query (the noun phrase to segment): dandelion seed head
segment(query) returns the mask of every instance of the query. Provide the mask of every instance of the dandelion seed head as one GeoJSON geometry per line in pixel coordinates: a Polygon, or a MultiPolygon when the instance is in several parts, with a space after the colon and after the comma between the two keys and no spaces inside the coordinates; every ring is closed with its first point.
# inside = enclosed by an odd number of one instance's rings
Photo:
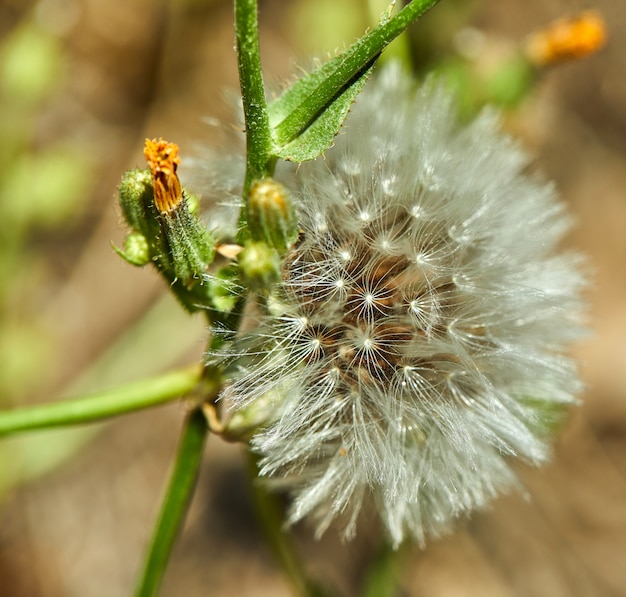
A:
{"type": "Polygon", "coordinates": [[[511,457],[539,464],[549,455],[548,438],[538,424],[544,411],[572,402],[580,386],[574,367],[563,351],[580,334],[580,291],[583,283],[575,256],[555,252],[569,224],[552,188],[524,174],[528,160],[512,141],[497,132],[497,119],[487,112],[466,126],[457,125],[450,93],[429,82],[417,91],[398,69],[389,68],[368,85],[351,112],[348,129],[322,159],[304,164],[293,172],[283,172],[284,183],[293,195],[299,217],[300,239],[284,260],[281,280],[258,326],[231,345],[232,378],[226,391],[235,408],[244,408],[269,393],[281,394],[273,419],[252,438],[253,447],[261,454],[261,475],[286,482],[294,497],[290,522],[313,516],[320,534],[337,518],[343,520],[345,538],[354,537],[359,510],[368,501],[377,509],[394,545],[409,535],[421,543],[448,530],[454,520],[480,507],[516,484],[511,457]]]}

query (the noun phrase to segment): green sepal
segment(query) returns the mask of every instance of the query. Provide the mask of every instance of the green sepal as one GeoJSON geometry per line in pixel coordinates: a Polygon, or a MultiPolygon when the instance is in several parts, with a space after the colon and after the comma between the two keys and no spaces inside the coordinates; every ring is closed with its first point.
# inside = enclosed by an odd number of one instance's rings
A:
{"type": "Polygon", "coordinates": [[[173,280],[180,280],[184,283],[199,279],[213,260],[215,252],[214,242],[209,232],[196,217],[191,214],[187,206],[186,198],[181,203],[175,210],[159,214],[159,218],[163,235],[168,248],[167,254],[159,257],[167,263],[167,269],[171,269],[173,276],[173,280]]]}

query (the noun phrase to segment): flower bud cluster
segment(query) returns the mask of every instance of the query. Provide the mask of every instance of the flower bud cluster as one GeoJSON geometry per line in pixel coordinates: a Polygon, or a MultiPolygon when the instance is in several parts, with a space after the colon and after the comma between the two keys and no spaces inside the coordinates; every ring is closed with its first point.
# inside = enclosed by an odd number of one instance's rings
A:
{"type": "Polygon", "coordinates": [[[284,186],[272,178],[254,181],[249,191],[246,203],[246,216],[247,228],[244,233],[250,237],[237,257],[238,267],[243,281],[249,289],[266,292],[281,279],[281,269],[280,256],[285,254],[294,244],[298,236],[298,228],[296,214],[290,197],[284,186]]]}
{"type": "Polygon", "coordinates": [[[282,279],[266,302],[258,327],[235,341],[226,353],[211,356],[230,359],[231,380],[221,396],[243,412],[261,400],[266,413],[271,401],[274,413],[251,440],[261,456],[261,473],[290,488],[294,498],[290,522],[314,515],[320,533],[340,514],[344,519],[345,537],[353,537],[359,512],[366,502],[376,507],[396,546],[408,533],[421,542],[446,530],[452,520],[480,506],[517,483],[509,461],[514,456],[534,464],[546,460],[553,417],[573,400],[580,386],[574,366],[563,350],[580,334],[580,291],[583,284],[576,256],[555,252],[569,222],[551,187],[524,174],[528,160],[515,144],[497,131],[497,120],[487,112],[465,127],[457,125],[450,94],[430,83],[416,91],[398,70],[389,69],[360,96],[345,129],[323,159],[303,164],[286,178],[299,215],[300,239],[283,260],[282,279]]]}

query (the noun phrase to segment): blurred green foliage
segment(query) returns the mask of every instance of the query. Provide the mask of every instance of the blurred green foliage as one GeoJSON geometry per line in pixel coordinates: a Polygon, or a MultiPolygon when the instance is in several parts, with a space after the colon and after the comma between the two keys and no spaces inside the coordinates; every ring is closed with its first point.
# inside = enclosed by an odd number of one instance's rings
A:
{"type": "Polygon", "coordinates": [[[0,375],[0,402],[14,401],[34,387],[46,374],[46,364],[53,363],[53,350],[37,312],[29,311],[36,308],[30,298],[45,278],[48,261],[30,247],[33,236],[44,231],[58,231],[75,220],[81,214],[81,205],[87,197],[91,168],[79,148],[62,139],[37,147],[37,138],[40,113],[64,84],[65,60],[59,40],[39,27],[28,16],[4,39],[0,47],[0,136],[0,220],[2,224],[0,240],[0,355],[3,365],[0,375]]]}
{"type": "MultiPolygon", "coordinates": [[[[55,340],[41,314],[40,304],[51,269],[50,256],[35,249],[33,240],[43,233],[60,234],[65,227],[77,221],[88,196],[91,167],[80,148],[63,138],[47,143],[39,141],[40,118],[47,105],[62,89],[66,72],[66,60],[59,40],[39,27],[30,16],[26,16],[2,41],[0,46],[0,182],[0,404],[5,407],[21,402],[32,393],[39,391],[54,370],[56,359],[61,357],[55,349],[55,340]]],[[[18,440],[3,443],[0,452],[0,492],[17,482],[44,472],[78,447],[80,433],[54,436],[47,434],[34,442],[18,440]]]]}

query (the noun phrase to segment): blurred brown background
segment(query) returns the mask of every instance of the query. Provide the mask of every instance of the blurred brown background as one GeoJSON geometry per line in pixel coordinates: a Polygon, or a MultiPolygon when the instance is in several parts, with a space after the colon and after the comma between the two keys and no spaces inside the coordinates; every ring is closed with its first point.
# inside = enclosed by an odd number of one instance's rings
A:
{"type": "MultiPolygon", "coordinates": [[[[114,255],[110,242],[124,239],[114,191],[123,170],[142,164],[143,138],[161,136],[180,144],[182,155],[197,155],[214,140],[204,117],[231,118],[224,90],[237,88],[230,0],[110,0],[3,0],[0,6],[1,115],[0,277],[0,405],[4,408],[110,386],[201,358],[204,337],[203,320],[182,315],[152,272],[133,268],[114,255]]],[[[557,446],[551,466],[520,472],[528,494],[500,498],[489,511],[477,514],[454,535],[409,554],[401,581],[405,596],[512,596],[567,597],[626,595],[626,75],[626,4],[621,0],[595,0],[592,6],[605,14],[611,40],[594,58],[550,70],[532,96],[506,122],[537,156],[537,168],[556,183],[579,222],[569,242],[589,255],[593,281],[589,293],[592,335],[577,347],[587,390],[557,446]]],[[[82,430],[38,433],[0,442],[0,597],[103,597],[131,595],[185,411],[182,405],[171,405],[82,430]]],[[[249,501],[239,448],[210,439],[204,468],[185,530],[176,548],[162,592],[163,596],[283,596],[291,593],[259,533],[249,501]]],[[[310,52],[321,54],[355,38],[368,24],[348,17],[364,3],[359,0],[261,0],[261,43],[267,80],[284,80],[310,52]],[[332,16],[317,23],[312,9],[332,16]]],[[[519,41],[532,30],[556,18],[589,7],[588,3],[560,0],[486,0],[471,2],[445,1],[411,31],[416,49],[429,39],[429,59],[453,48],[459,29],[470,26],[496,47],[519,41]]],[[[330,534],[320,543],[312,542],[305,527],[296,531],[308,566],[349,596],[357,595],[363,571],[375,545],[375,535],[365,529],[353,543],[343,546],[330,534]]]]}

